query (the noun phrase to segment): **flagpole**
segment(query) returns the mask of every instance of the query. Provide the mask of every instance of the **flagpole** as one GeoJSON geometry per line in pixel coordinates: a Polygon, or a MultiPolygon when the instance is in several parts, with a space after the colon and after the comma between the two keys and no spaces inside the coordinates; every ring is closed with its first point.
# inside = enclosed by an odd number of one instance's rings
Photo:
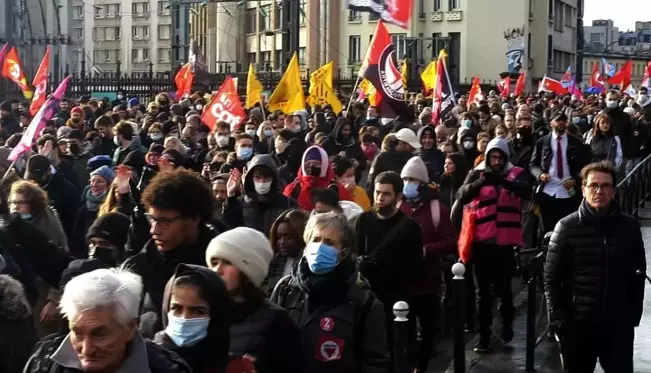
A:
{"type": "Polygon", "coordinates": [[[456,100],[453,93],[454,93],[447,68],[446,62],[444,57],[443,61],[443,65],[445,72],[446,78],[451,91],[452,100],[455,106],[456,104],[456,100]]]}
{"type": "Polygon", "coordinates": [[[358,74],[356,82],[350,96],[349,102],[346,108],[346,114],[347,116],[349,111],[353,100],[354,94],[358,86],[360,79],[360,78],[359,74],[358,74]]]}

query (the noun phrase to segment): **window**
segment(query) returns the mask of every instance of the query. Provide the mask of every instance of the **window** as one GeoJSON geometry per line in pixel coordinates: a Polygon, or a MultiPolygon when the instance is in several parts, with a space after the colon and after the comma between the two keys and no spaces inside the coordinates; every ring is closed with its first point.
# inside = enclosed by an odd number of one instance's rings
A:
{"type": "Polygon", "coordinates": [[[563,14],[564,8],[562,3],[557,0],[555,2],[554,24],[554,28],[557,30],[562,31],[563,25],[563,14]]]}
{"type": "Polygon", "coordinates": [[[147,25],[143,26],[142,27],[142,34],[145,39],[148,39],[149,37],[149,26],[147,25]]]}
{"type": "Polygon", "coordinates": [[[157,50],[158,60],[159,62],[164,63],[169,63],[171,55],[171,49],[165,48],[160,48],[157,50]]]}
{"type": "Polygon", "coordinates": [[[300,49],[299,47],[298,53],[299,65],[304,65],[306,62],[306,49],[305,47],[301,47],[300,49]]]}
{"type": "Polygon", "coordinates": [[[167,1],[158,1],[158,13],[162,15],[169,15],[169,9],[167,8],[169,4],[167,1]]]}
{"type": "Polygon", "coordinates": [[[352,64],[361,61],[361,47],[360,36],[358,35],[350,35],[349,38],[349,63],[352,64]]]}
{"type": "Polygon", "coordinates": [[[573,9],[570,5],[566,4],[565,5],[565,25],[569,27],[574,27],[573,10],[573,9]]]}
{"type": "Polygon", "coordinates": [[[599,43],[601,40],[601,34],[599,33],[591,33],[590,36],[590,42],[595,43],[599,43]]]}
{"type": "Polygon", "coordinates": [[[378,14],[371,12],[367,13],[369,14],[369,21],[376,21],[381,17],[378,14]]]}
{"type": "Polygon", "coordinates": [[[138,62],[138,49],[132,49],[132,61],[134,62],[138,62]]]}
{"type": "Polygon", "coordinates": [[[75,28],[75,37],[78,39],[82,39],[84,36],[84,32],[83,34],[84,29],[82,28],[75,28]]]}
{"type": "Polygon", "coordinates": [[[548,59],[548,63],[547,61],[548,68],[551,68],[553,65],[553,35],[548,35],[547,53],[548,59]]]}
{"type": "Polygon", "coordinates": [[[114,27],[114,31],[115,39],[117,40],[121,39],[121,27],[114,27]]]}
{"type": "Polygon", "coordinates": [[[266,31],[271,29],[271,7],[270,5],[260,6],[259,16],[259,20],[260,24],[259,29],[260,32],[266,31]]]}
{"type": "Polygon", "coordinates": [[[424,46],[424,35],[423,33],[419,33],[418,36],[419,36],[419,40],[417,41],[416,48],[416,57],[419,61],[423,60],[424,56],[423,48],[424,46]]]}
{"type": "Polygon", "coordinates": [[[432,46],[432,53],[431,58],[437,58],[440,50],[445,48],[445,41],[442,39],[443,37],[441,33],[433,33],[432,36],[433,41],[432,46]]]}
{"type": "Polygon", "coordinates": [[[361,19],[361,14],[359,11],[353,10],[349,10],[349,21],[360,21],[361,19]]]}
{"type": "Polygon", "coordinates": [[[142,49],[141,51],[142,61],[149,61],[149,49],[142,49]]]}
{"type": "Polygon", "coordinates": [[[170,39],[171,29],[171,25],[158,25],[158,36],[159,40],[168,40],[170,39]]]}
{"type": "Polygon", "coordinates": [[[247,53],[247,57],[248,61],[247,65],[250,64],[256,64],[256,53],[254,52],[250,53],[247,53]]]}
{"type": "Polygon", "coordinates": [[[102,12],[103,8],[100,6],[95,6],[94,9],[94,17],[97,18],[101,18],[102,16],[102,12]]]}
{"type": "Polygon", "coordinates": [[[102,53],[105,51],[95,50],[93,54],[93,60],[96,62],[102,62],[104,59],[105,61],[105,55],[102,53]]]}
{"type": "Polygon", "coordinates": [[[106,40],[116,40],[115,33],[115,28],[113,27],[108,27],[106,33],[106,40]]]}
{"type": "Polygon", "coordinates": [[[115,17],[120,15],[120,4],[111,4],[107,5],[107,17],[115,17]]]}
{"type": "Polygon", "coordinates": [[[418,10],[419,18],[424,18],[425,14],[425,9],[424,0],[418,0],[418,10]]]}
{"type": "Polygon", "coordinates": [[[461,6],[461,0],[449,0],[449,11],[456,10],[460,10],[461,6]]]}
{"type": "Polygon", "coordinates": [[[245,18],[246,24],[246,33],[255,33],[256,31],[256,17],[257,9],[253,8],[254,9],[247,9],[246,12],[246,20],[245,18]]]}
{"type": "Polygon", "coordinates": [[[276,50],[275,53],[274,59],[275,61],[274,68],[280,70],[282,65],[284,64],[282,50],[276,50]]]}
{"type": "Polygon", "coordinates": [[[138,3],[134,3],[136,2],[132,3],[132,13],[133,15],[137,15],[139,14],[139,10],[138,3]]]}
{"type": "Polygon", "coordinates": [[[280,5],[279,7],[279,2],[274,2],[274,29],[280,29],[282,26],[282,11],[280,5]]]}
{"type": "Polygon", "coordinates": [[[266,68],[266,65],[268,62],[270,66],[271,60],[271,51],[265,51],[267,52],[262,52],[260,53],[262,65],[263,68],[266,68]]]}
{"type": "Polygon", "coordinates": [[[110,62],[112,59],[113,52],[110,50],[106,50],[105,53],[105,60],[106,62],[110,62]]]}
{"type": "Polygon", "coordinates": [[[83,19],[83,17],[84,11],[83,6],[74,6],[73,9],[73,19],[83,19]]]}
{"type": "Polygon", "coordinates": [[[149,14],[150,10],[150,6],[149,2],[146,2],[142,3],[142,10],[144,14],[149,14]]]}
{"type": "Polygon", "coordinates": [[[99,41],[103,41],[106,40],[106,28],[102,27],[94,27],[93,30],[93,40],[99,41]]]}
{"type": "Polygon", "coordinates": [[[433,1],[434,5],[434,9],[432,9],[436,12],[441,11],[441,1],[443,0],[435,0],[433,1]]]}
{"type": "Polygon", "coordinates": [[[141,35],[139,31],[139,27],[137,26],[132,26],[132,37],[135,38],[139,38],[141,35]]]}
{"type": "Polygon", "coordinates": [[[306,22],[306,0],[300,0],[299,9],[299,23],[300,25],[304,25],[306,22]]]}
{"type": "Polygon", "coordinates": [[[553,20],[553,19],[554,11],[553,13],[554,7],[554,3],[552,0],[548,0],[548,16],[549,20],[553,20]]]}
{"type": "Polygon", "coordinates": [[[400,60],[404,58],[406,51],[406,44],[405,40],[406,38],[406,34],[391,34],[392,43],[394,44],[396,51],[396,58],[400,60]]]}

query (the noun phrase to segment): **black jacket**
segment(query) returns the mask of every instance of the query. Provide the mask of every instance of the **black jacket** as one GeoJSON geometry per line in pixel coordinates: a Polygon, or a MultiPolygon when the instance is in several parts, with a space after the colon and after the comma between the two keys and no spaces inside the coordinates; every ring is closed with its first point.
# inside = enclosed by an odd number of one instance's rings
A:
{"type": "Polygon", "coordinates": [[[553,233],[546,259],[544,274],[544,286],[550,312],[551,321],[561,321],[599,326],[604,323],[631,327],[639,325],[643,308],[646,265],[645,250],[639,224],[634,217],[623,214],[614,203],[609,213],[603,217],[596,216],[584,201],[578,211],[560,220],[553,233]]]}
{"type": "Polygon", "coordinates": [[[305,361],[306,371],[316,373],[354,373],[389,372],[391,367],[386,338],[384,309],[382,303],[374,297],[369,289],[364,289],[356,284],[357,273],[352,259],[344,260],[331,272],[325,275],[315,275],[310,272],[303,257],[296,267],[292,275],[282,279],[270,299],[289,311],[290,316],[299,327],[305,352],[303,356],[305,361]],[[337,344],[336,350],[326,350],[321,348],[328,342],[337,344]],[[323,325],[326,319],[329,325],[323,325]]]}
{"type": "MultiPolygon", "coordinates": [[[[567,133],[568,144],[566,157],[570,171],[571,177],[576,181],[576,185],[581,185],[580,171],[591,159],[590,151],[587,145],[583,144],[579,138],[567,133]]],[[[553,155],[551,144],[552,138],[552,134],[548,134],[538,140],[534,148],[530,163],[530,171],[535,180],[539,182],[541,174],[549,172],[550,166],[552,161],[553,155]]]]}
{"type": "Polygon", "coordinates": [[[306,353],[302,350],[299,330],[289,316],[286,310],[265,300],[259,299],[236,303],[231,311],[233,316],[230,329],[230,353],[237,356],[250,355],[256,359],[255,368],[258,373],[274,373],[278,372],[295,373],[309,372],[303,369],[303,361],[300,357],[306,353]]]}
{"type": "Polygon", "coordinates": [[[10,373],[21,372],[25,364],[28,360],[30,356],[30,352],[38,340],[32,317],[30,305],[18,281],[8,276],[0,276],[0,373],[10,373]]]}
{"type": "MultiPolygon", "coordinates": [[[[23,372],[28,373],[54,372],[61,373],[82,373],[81,371],[74,369],[63,367],[51,360],[51,356],[59,347],[66,337],[65,335],[50,335],[41,340],[37,345],[23,372]]],[[[192,373],[190,367],[177,354],[160,347],[151,341],[145,339],[145,346],[149,363],[149,368],[151,373],[192,373]]]]}
{"type": "Polygon", "coordinates": [[[429,132],[434,140],[433,146],[429,149],[422,148],[418,150],[418,155],[424,162],[428,171],[430,182],[439,183],[443,174],[446,155],[436,147],[436,136],[433,127],[429,126],[425,126],[418,130],[417,137],[420,143],[424,133],[429,132]]]}
{"type": "Polygon", "coordinates": [[[228,199],[224,213],[224,220],[229,226],[234,227],[244,226],[258,230],[268,236],[271,230],[271,226],[279,215],[286,210],[297,207],[296,200],[285,196],[281,193],[278,184],[278,172],[273,158],[269,155],[257,155],[250,161],[248,171],[244,179],[243,184],[244,194],[238,197],[232,197],[228,199]],[[266,168],[272,172],[273,178],[269,193],[262,199],[255,191],[253,179],[253,171],[257,168],[266,168]]]}
{"type": "Polygon", "coordinates": [[[355,174],[356,182],[360,180],[362,172],[366,169],[368,160],[362,150],[360,145],[356,140],[354,135],[355,133],[353,126],[341,117],[337,122],[332,132],[323,142],[322,146],[329,156],[331,157],[341,152],[345,153],[346,158],[357,161],[358,166],[355,170],[355,174]],[[344,139],[342,135],[342,130],[348,124],[351,128],[351,134],[348,139],[344,139]]]}
{"type": "Polygon", "coordinates": [[[117,147],[111,137],[107,137],[97,136],[93,141],[93,155],[107,155],[112,157],[117,147]]]}
{"type": "Polygon", "coordinates": [[[68,237],[72,237],[72,233],[78,207],[79,207],[79,199],[77,190],[68,180],[58,172],[53,174],[47,184],[42,187],[47,193],[50,201],[50,205],[57,211],[62,226],[67,236],[68,237]]]}
{"type": "Polygon", "coordinates": [[[623,158],[631,158],[633,151],[633,133],[632,129],[633,127],[631,117],[620,108],[616,108],[612,109],[605,109],[605,112],[608,116],[615,135],[619,136],[622,146],[623,158]]]}
{"type": "Polygon", "coordinates": [[[393,171],[399,174],[406,163],[412,156],[412,154],[407,152],[388,151],[386,152],[381,152],[374,160],[370,168],[366,188],[369,195],[372,200],[375,186],[375,177],[385,171],[393,171]]]}

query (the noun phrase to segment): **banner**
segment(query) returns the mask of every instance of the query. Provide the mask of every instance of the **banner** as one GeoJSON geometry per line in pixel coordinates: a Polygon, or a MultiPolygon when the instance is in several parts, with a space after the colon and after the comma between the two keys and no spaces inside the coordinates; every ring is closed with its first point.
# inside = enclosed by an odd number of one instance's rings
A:
{"type": "Polygon", "coordinates": [[[305,99],[302,80],[301,79],[297,53],[295,52],[292,57],[286,71],[268,101],[268,107],[269,111],[280,110],[287,115],[305,109],[305,99]]]}
{"type": "Polygon", "coordinates": [[[50,51],[50,47],[47,45],[45,54],[37,71],[32,84],[35,88],[34,95],[29,109],[30,115],[34,116],[45,102],[46,98],[48,78],[49,67],[50,51]]]}
{"type": "Polygon", "coordinates": [[[241,123],[245,118],[245,114],[232,78],[231,76],[227,76],[220,88],[213,97],[209,105],[205,108],[201,117],[202,122],[212,130],[215,129],[217,122],[222,121],[229,123],[232,131],[238,129],[241,123]]]}
{"type": "Polygon", "coordinates": [[[20,58],[15,47],[12,47],[7,53],[2,63],[2,76],[11,80],[20,87],[25,98],[30,99],[32,98],[33,92],[29,89],[20,58]]]}
{"type": "Polygon", "coordinates": [[[413,1],[409,0],[404,1],[396,0],[348,0],[348,9],[356,11],[367,12],[374,14],[379,18],[384,21],[395,24],[403,28],[408,29],[412,13],[413,1]]]}

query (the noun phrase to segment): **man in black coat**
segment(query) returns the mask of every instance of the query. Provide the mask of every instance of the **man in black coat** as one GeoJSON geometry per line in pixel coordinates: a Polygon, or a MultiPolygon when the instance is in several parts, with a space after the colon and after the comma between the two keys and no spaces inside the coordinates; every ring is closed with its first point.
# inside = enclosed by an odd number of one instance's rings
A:
{"type": "Polygon", "coordinates": [[[593,372],[598,358],[605,373],[633,373],[633,354],[634,328],[639,325],[643,309],[646,263],[645,250],[639,224],[634,217],[623,214],[614,199],[615,195],[616,173],[610,163],[601,162],[588,165],[581,172],[585,199],[577,211],[559,221],[552,236],[544,270],[544,284],[550,318],[550,328],[563,339],[565,362],[569,372],[593,372]]]}
{"type": "Polygon", "coordinates": [[[542,137],[536,143],[530,163],[530,171],[532,175],[539,184],[535,190],[534,198],[541,210],[545,232],[550,232],[559,220],[576,210],[581,199],[580,184],[581,186],[580,171],[588,162],[591,158],[588,148],[582,143],[581,139],[567,132],[568,116],[561,111],[557,111],[552,117],[551,125],[552,133],[542,137]]]}

